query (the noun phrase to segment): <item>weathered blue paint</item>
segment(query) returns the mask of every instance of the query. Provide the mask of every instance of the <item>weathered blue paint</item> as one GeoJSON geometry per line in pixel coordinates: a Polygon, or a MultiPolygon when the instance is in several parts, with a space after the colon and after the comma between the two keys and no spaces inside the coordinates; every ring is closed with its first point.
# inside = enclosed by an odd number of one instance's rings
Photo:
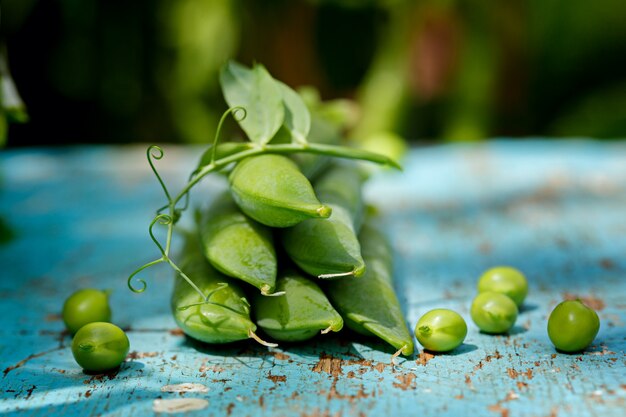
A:
{"type": "MultiPolygon", "coordinates": [[[[0,285],[0,363],[5,375],[0,375],[0,411],[2,415],[150,416],[155,398],[201,397],[209,400],[209,408],[188,415],[239,416],[373,416],[410,415],[433,416],[624,416],[626,392],[626,142],[538,141],[499,141],[475,145],[451,145],[414,149],[404,162],[405,172],[382,171],[367,184],[366,198],[381,208],[395,248],[397,288],[411,326],[430,308],[443,307],[457,309],[468,321],[469,331],[465,344],[453,354],[399,359],[396,367],[389,365],[392,350],[379,342],[347,334],[321,336],[312,342],[269,350],[251,342],[222,347],[195,344],[177,333],[167,305],[172,282],[170,270],[160,266],[142,274],[150,285],[144,294],[134,294],[126,289],[126,276],[137,266],[158,256],[146,232],[154,209],[163,203],[161,192],[143,157],[143,147],[90,147],[6,151],[0,154],[0,213],[17,237],[0,248],[3,270],[0,285]],[[84,287],[110,288],[115,323],[127,328],[133,354],[117,374],[102,377],[85,375],[73,361],[58,313],[64,298],[76,289],[84,287]],[[511,264],[523,270],[530,279],[530,294],[513,333],[507,337],[480,334],[469,318],[468,309],[480,271],[497,264],[511,264]],[[575,355],[556,354],[545,333],[547,314],[564,296],[584,296],[597,307],[603,325],[592,349],[575,355]],[[195,381],[209,386],[209,393],[170,394],[160,392],[163,385],[195,381]]],[[[167,146],[165,158],[157,164],[169,185],[180,186],[196,161],[198,150],[167,146]]],[[[203,204],[224,183],[215,176],[194,192],[193,203],[203,204]]]]}

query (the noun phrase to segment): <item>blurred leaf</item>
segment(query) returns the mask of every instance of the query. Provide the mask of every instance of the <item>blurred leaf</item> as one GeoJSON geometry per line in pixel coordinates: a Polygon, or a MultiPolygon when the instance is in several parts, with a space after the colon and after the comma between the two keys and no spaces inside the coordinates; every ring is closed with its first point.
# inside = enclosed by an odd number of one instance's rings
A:
{"type": "Polygon", "coordinates": [[[295,141],[301,143],[306,143],[311,125],[311,117],[308,109],[305,103],[299,95],[295,91],[285,84],[281,82],[277,82],[281,92],[285,108],[284,123],[291,133],[295,141]]]}
{"type": "Polygon", "coordinates": [[[322,101],[318,90],[312,86],[303,86],[298,89],[298,93],[310,111],[315,117],[333,125],[339,129],[351,129],[358,121],[360,113],[358,104],[352,100],[348,99],[338,99],[322,101]]]}
{"type": "Polygon", "coordinates": [[[415,25],[415,3],[398,3],[397,7],[390,8],[388,18],[379,38],[376,51],[367,73],[357,92],[357,100],[360,105],[361,111],[358,123],[350,133],[351,138],[358,142],[373,132],[382,131],[395,131],[407,108],[407,101],[409,97],[408,74],[411,33],[415,25]]]}
{"type": "Polygon", "coordinates": [[[230,107],[243,107],[246,111],[246,117],[238,123],[254,143],[267,144],[276,133],[283,123],[285,117],[282,93],[276,82],[262,65],[256,64],[252,69],[248,69],[241,65],[231,61],[221,70],[220,81],[225,99],[230,107]]]}
{"type": "Polygon", "coordinates": [[[1,217],[0,218],[0,244],[5,244],[14,239],[15,235],[14,231],[10,228],[9,224],[1,217]]]}
{"type": "Polygon", "coordinates": [[[238,16],[241,6],[237,0],[159,0],[158,5],[158,40],[164,53],[159,58],[157,81],[171,113],[171,118],[175,132],[184,142],[207,143],[215,130],[223,110],[223,101],[218,80],[220,71],[226,61],[236,54],[239,42],[240,22],[238,16]]]}
{"type": "Polygon", "coordinates": [[[12,122],[23,123],[28,122],[28,115],[24,104],[16,88],[8,67],[5,56],[5,49],[0,47],[0,104],[2,107],[8,120],[12,122]]]}
{"type": "Polygon", "coordinates": [[[626,83],[597,91],[583,98],[566,109],[555,121],[549,130],[550,134],[561,136],[581,136],[599,138],[626,138],[626,83]]]}
{"type": "Polygon", "coordinates": [[[6,144],[8,128],[8,124],[4,113],[1,108],[0,111],[0,146],[4,146],[6,144]]]}

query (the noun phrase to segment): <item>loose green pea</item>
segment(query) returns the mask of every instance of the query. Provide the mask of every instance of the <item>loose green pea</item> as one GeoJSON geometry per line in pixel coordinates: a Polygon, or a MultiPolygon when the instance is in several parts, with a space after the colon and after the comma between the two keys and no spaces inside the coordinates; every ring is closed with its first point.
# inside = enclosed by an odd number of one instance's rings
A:
{"type": "Polygon", "coordinates": [[[194,234],[187,237],[185,243],[179,266],[201,291],[205,297],[209,296],[208,302],[187,282],[180,275],[176,275],[173,293],[171,299],[171,308],[175,321],[185,334],[199,341],[210,343],[226,343],[249,338],[255,336],[256,325],[251,321],[249,304],[243,292],[234,280],[228,278],[212,268],[205,258],[201,250],[199,237],[194,234]]]}
{"type": "Polygon", "coordinates": [[[415,334],[419,342],[425,349],[436,352],[445,352],[453,350],[462,344],[467,334],[467,326],[464,319],[457,313],[448,309],[435,309],[424,314],[418,321],[415,328],[415,334]]]}
{"type": "Polygon", "coordinates": [[[310,218],[326,218],[330,216],[332,210],[319,202],[309,181],[300,171],[295,163],[285,156],[270,154],[265,154],[247,158],[237,164],[229,177],[231,192],[236,202],[244,213],[259,222],[271,227],[288,227],[310,218]]]}
{"type": "Polygon", "coordinates": [[[119,367],[124,360],[129,351],[130,344],[128,338],[122,329],[110,323],[104,322],[94,322],[84,325],[75,335],[72,342],[72,352],[76,361],[85,371],[92,372],[101,372],[113,369],[119,367]]]}
{"type": "Polygon", "coordinates": [[[333,214],[329,219],[312,219],[304,221],[293,227],[283,230],[282,237],[283,246],[291,259],[303,270],[311,275],[328,278],[334,276],[352,275],[358,277],[365,272],[365,263],[362,257],[360,245],[357,236],[357,232],[362,223],[364,208],[361,192],[363,178],[355,164],[335,164],[323,174],[315,184],[316,193],[325,203],[332,208],[333,214]]]}
{"type": "Polygon", "coordinates": [[[107,292],[95,289],[82,289],[75,292],[65,301],[62,311],[62,318],[68,330],[73,334],[86,324],[93,322],[107,322],[111,321],[111,310],[109,305],[107,292]]]}
{"type": "Polygon", "coordinates": [[[371,221],[366,221],[359,234],[362,252],[367,268],[363,276],[356,281],[349,278],[329,281],[325,287],[328,295],[333,304],[341,314],[347,327],[358,333],[368,336],[376,336],[389,344],[406,356],[413,354],[414,348],[413,339],[407,327],[400,304],[393,287],[393,262],[391,248],[384,234],[374,226],[371,221]]]}
{"type": "Polygon", "coordinates": [[[511,298],[516,304],[520,308],[528,292],[528,284],[526,278],[522,272],[514,268],[506,266],[498,266],[490,269],[483,273],[479,280],[477,287],[479,293],[490,291],[501,293],[511,298]]]}
{"type": "Polygon", "coordinates": [[[330,331],[338,332],[343,326],[343,319],[333,307],[318,285],[314,282],[295,271],[291,270],[284,273],[277,279],[277,291],[284,291],[285,295],[273,297],[256,296],[253,305],[254,312],[258,326],[272,338],[279,341],[294,342],[303,341],[313,337],[321,332],[326,333],[330,331]]]}
{"type": "Polygon", "coordinates": [[[471,306],[470,313],[473,321],[481,330],[487,333],[498,334],[506,332],[513,326],[517,318],[518,312],[517,306],[513,300],[506,295],[494,292],[484,292],[477,295],[474,299],[471,306]]]}
{"type": "Polygon", "coordinates": [[[591,344],[599,331],[600,323],[597,313],[579,300],[570,300],[559,303],[549,316],[547,328],[549,337],[552,342],[557,349],[564,352],[577,352],[583,350],[591,344]]]}
{"type": "Polygon", "coordinates": [[[244,281],[258,288],[264,293],[268,294],[274,292],[277,269],[277,260],[271,230],[246,216],[241,212],[228,193],[220,195],[204,214],[199,227],[205,254],[207,258],[214,267],[224,274],[244,281]]]}

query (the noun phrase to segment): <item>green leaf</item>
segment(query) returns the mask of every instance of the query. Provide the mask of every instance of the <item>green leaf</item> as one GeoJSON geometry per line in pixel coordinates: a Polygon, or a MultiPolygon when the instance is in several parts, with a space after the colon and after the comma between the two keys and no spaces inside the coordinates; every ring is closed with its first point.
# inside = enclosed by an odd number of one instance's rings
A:
{"type": "Polygon", "coordinates": [[[257,64],[251,70],[234,62],[230,62],[221,70],[220,81],[225,99],[230,107],[243,107],[246,111],[246,117],[238,122],[251,141],[260,144],[267,144],[282,125],[284,118],[283,98],[280,87],[263,66],[257,64]]]}
{"type": "Polygon", "coordinates": [[[285,109],[284,124],[290,132],[295,142],[300,143],[306,143],[311,124],[311,117],[308,109],[305,103],[300,96],[295,91],[285,84],[279,81],[277,81],[281,91],[285,109]]]}

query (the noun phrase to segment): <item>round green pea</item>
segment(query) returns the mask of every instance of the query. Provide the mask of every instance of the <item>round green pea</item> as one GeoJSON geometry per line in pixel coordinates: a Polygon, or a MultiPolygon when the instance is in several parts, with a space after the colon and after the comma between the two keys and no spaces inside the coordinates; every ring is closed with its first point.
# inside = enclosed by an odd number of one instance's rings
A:
{"type": "Polygon", "coordinates": [[[129,351],[130,345],[128,337],[122,329],[110,323],[104,322],[94,322],[83,326],[75,335],[72,342],[72,352],[76,361],[85,371],[92,372],[100,372],[110,370],[118,367],[125,359],[129,351]]]}
{"type": "Polygon", "coordinates": [[[445,352],[450,351],[462,344],[467,334],[467,326],[465,320],[457,313],[448,309],[434,309],[424,314],[418,321],[415,328],[415,334],[419,342],[425,349],[436,352],[445,352]]]}
{"type": "Polygon", "coordinates": [[[564,352],[577,352],[583,350],[591,344],[599,331],[600,323],[597,313],[591,308],[587,306],[579,300],[569,300],[559,303],[549,316],[547,328],[549,338],[557,349],[564,352]]]}
{"type": "Polygon", "coordinates": [[[517,318],[518,312],[517,306],[513,300],[507,296],[503,294],[495,292],[482,292],[475,297],[472,303],[470,311],[471,317],[474,322],[483,332],[495,334],[505,333],[513,326],[517,318]]]}
{"type": "Polygon", "coordinates": [[[490,269],[483,273],[478,282],[477,288],[479,293],[490,291],[504,294],[511,298],[515,302],[518,307],[521,306],[528,292],[528,284],[526,278],[522,272],[512,267],[504,266],[499,266],[490,269]]]}
{"type": "Polygon", "coordinates": [[[97,289],[83,289],[75,292],[66,300],[63,306],[62,315],[63,320],[68,330],[72,333],[76,333],[80,328],[89,323],[96,322],[111,322],[111,310],[108,301],[108,293],[97,289]]]}

